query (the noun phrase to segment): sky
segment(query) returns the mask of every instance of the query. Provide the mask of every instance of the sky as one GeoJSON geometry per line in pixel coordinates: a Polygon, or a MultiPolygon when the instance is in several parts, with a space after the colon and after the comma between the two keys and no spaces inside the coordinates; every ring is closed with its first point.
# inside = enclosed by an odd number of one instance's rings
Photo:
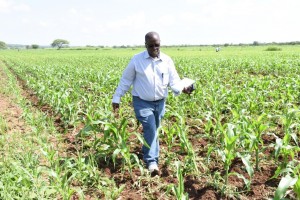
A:
{"type": "Polygon", "coordinates": [[[56,39],[65,39],[69,41],[71,46],[100,45],[108,46],[133,45],[144,45],[144,35],[151,30],[160,33],[161,45],[176,45],[223,44],[227,43],[232,44],[260,42],[279,42],[300,41],[300,27],[299,23],[300,15],[300,0],[153,0],[149,1],[143,0],[38,0],[0,0],[0,40],[8,44],[22,44],[29,45],[33,44],[44,45],[49,45],[56,39]]]}

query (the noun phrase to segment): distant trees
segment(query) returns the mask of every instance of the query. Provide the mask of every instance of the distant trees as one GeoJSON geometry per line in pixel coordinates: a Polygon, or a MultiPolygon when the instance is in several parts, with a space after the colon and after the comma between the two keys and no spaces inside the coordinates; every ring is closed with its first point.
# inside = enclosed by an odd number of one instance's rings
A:
{"type": "Polygon", "coordinates": [[[0,49],[6,49],[7,47],[6,43],[2,41],[0,41],[0,49]]]}
{"type": "Polygon", "coordinates": [[[39,45],[37,44],[32,44],[31,47],[33,49],[38,49],[39,47],[39,45]]]}
{"type": "Polygon", "coordinates": [[[57,47],[59,49],[63,47],[64,45],[68,45],[69,43],[69,41],[62,39],[56,39],[52,42],[51,46],[53,47],[57,47]]]}

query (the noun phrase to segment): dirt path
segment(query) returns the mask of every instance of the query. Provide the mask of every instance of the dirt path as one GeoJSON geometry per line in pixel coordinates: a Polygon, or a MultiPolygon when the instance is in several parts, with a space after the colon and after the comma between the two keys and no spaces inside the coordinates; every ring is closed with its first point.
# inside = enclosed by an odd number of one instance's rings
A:
{"type": "MultiPolygon", "coordinates": [[[[17,132],[24,133],[29,130],[24,121],[21,117],[23,112],[22,111],[22,110],[14,101],[13,95],[5,94],[3,91],[5,90],[0,90],[0,115],[4,120],[6,124],[7,129],[7,133],[9,134],[13,132],[17,132]]],[[[3,70],[3,69],[0,65],[0,88],[4,89],[7,85],[8,81],[8,77],[7,76],[3,70]]],[[[1,65],[4,63],[0,63],[1,65]]]]}
{"type": "MultiPolygon", "coordinates": [[[[30,133],[31,129],[22,117],[23,113],[24,114],[21,107],[15,103],[17,101],[14,92],[8,90],[9,79],[7,75],[4,70],[4,64],[0,59],[0,116],[4,121],[7,127],[5,133],[6,134],[18,133],[22,135],[23,134],[30,133]]],[[[66,157],[69,152],[65,149],[73,149],[75,148],[72,142],[74,141],[75,135],[81,127],[67,132],[62,128],[62,122],[59,117],[56,117],[54,124],[55,127],[58,132],[64,132],[64,134],[57,137],[57,135],[47,135],[48,140],[58,152],[61,157],[66,157]]],[[[26,87],[25,82],[17,77],[19,87],[22,98],[26,99],[31,105],[33,113],[35,113],[37,110],[42,112],[47,116],[51,117],[52,113],[51,107],[47,105],[39,106],[38,102],[38,98],[34,95],[32,91],[26,87]]]]}

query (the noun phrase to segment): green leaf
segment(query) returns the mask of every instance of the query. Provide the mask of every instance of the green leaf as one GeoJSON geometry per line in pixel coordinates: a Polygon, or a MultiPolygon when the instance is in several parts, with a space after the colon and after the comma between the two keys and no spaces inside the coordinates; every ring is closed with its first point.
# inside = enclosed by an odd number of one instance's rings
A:
{"type": "Polygon", "coordinates": [[[295,184],[293,189],[296,194],[297,194],[298,199],[300,199],[300,177],[298,177],[298,179],[296,183],[295,184]]]}
{"type": "Polygon", "coordinates": [[[230,173],[231,176],[232,174],[236,175],[238,178],[243,179],[244,182],[247,188],[249,189],[251,187],[249,187],[251,182],[241,174],[235,173],[230,173]]]}
{"type": "Polygon", "coordinates": [[[50,172],[50,176],[57,178],[57,176],[58,178],[57,173],[52,170],[50,172]]]}
{"type": "Polygon", "coordinates": [[[277,189],[276,190],[274,198],[274,200],[279,200],[283,198],[288,188],[292,186],[296,183],[298,178],[296,177],[297,178],[292,178],[288,173],[286,176],[282,178],[277,189]]]}
{"type": "Polygon", "coordinates": [[[231,138],[235,135],[233,129],[236,127],[234,125],[229,123],[228,126],[227,131],[227,135],[230,139],[231,138]]]}
{"type": "Polygon", "coordinates": [[[246,168],[246,170],[250,177],[252,178],[253,176],[254,171],[250,161],[251,157],[251,156],[250,154],[244,155],[242,155],[238,153],[238,155],[242,160],[242,161],[246,168]]]}
{"type": "Polygon", "coordinates": [[[276,139],[275,150],[275,157],[277,158],[279,155],[281,149],[283,145],[283,143],[282,139],[278,138],[276,139]]]}
{"type": "Polygon", "coordinates": [[[115,162],[116,157],[121,151],[121,149],[116,149],[113,153],[112,158],[115,166],[116,163],[115,162]]]}
{"type": "Polygon", "coordinates": [[[264,131],[269,127],[263,124],[262,123],[259,127],[259,129],[260,133],[264,131]]]}
{"type": "Polygon", "coordinates": [[[261,122],[261,120],[265,118],[267,115],[264,113],[258,117],[257,122],[261,122]]]}
{"type": "Polygon", "coordinates": [[[57,191],[54,189],[53,188],[45,190],[45,195],[48,196],[49,196],[56,193],[57,191]]]}
{"type": "Polygon", "coordinates": [[[290,133],[290,135],[296,144],[298,146],[299,146],[298,143],[298,138],[297,134],[293,133],[290,133]]]}

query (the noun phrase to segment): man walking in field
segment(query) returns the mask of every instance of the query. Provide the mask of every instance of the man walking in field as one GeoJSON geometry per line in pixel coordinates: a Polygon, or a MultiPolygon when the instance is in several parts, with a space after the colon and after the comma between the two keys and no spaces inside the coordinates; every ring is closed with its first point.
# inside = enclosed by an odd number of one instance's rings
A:
{"type": "Polygon", "coordinates": [[[158,163],[159,159],[159,145],[157,128],[159,128],[161,120],[165,112],[165,104],[168,93],[168,85],[176,95],[180,94],[182,92],[190,94],[192,90],[191,87],[183,88],[179,83],[181,80],[170,57],[160,52],[160,38],[158,33],[154,32],[150,32],[145,35],[145,44],[146,50],[138,54],[133,57],[124,71],[122,77],[113,97],[112,105],[115,113],[119,109],[119,105],[121,98],[130,88],[133,84],[132,94],[133,98],[133,105],[136,117],[142,124],[144,133],[143,136],[149,147],[145,146],[142,147],[143,155],[143,159],[152,176],[158,175],[159,173],[158,163]]]}

